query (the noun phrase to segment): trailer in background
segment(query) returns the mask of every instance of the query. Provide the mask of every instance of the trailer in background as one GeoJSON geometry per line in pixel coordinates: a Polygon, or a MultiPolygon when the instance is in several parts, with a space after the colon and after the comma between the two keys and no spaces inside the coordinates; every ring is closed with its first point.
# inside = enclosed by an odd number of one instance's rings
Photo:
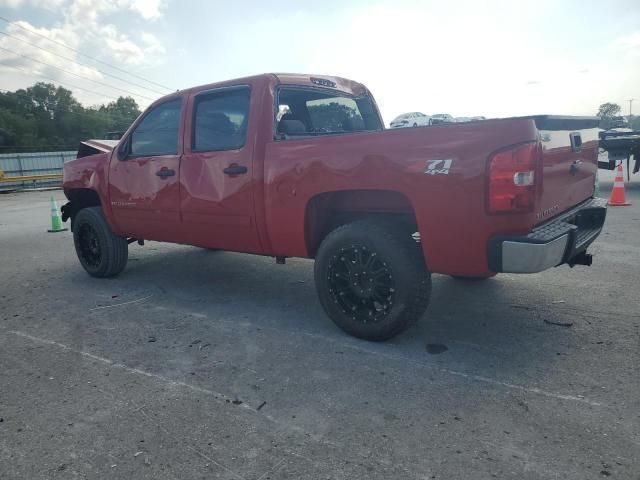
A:
{"type": "Polygon", "coordinates": [[[622,129],[618,130],[608,130],[599,132],[599,145],[601,150],[607,152],[608,156],[606,161],[599,159],[598,164],[599,169],[614,170],[619,162],[626,160],[627,164],[627,177],[630,178],[630,172],[631,156],[635,161],[632,173],[638,173],[640,170],[640,131],[635,131],[627,129],[622,129]]]}

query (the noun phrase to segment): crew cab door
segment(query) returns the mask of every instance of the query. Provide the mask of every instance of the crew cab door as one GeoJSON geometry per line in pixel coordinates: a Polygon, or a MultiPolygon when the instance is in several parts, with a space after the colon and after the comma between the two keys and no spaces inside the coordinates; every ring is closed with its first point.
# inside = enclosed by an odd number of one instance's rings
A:
{"type": "Polygon", "coordinates": [[[186,243],[220,249],[260,253],[260,246],[255,221],[253,198],[254,163],[253,158],[254,145],[249,136],[252,107],[251,87],[245,85],[223,87],[191,94],[188,102],[187,127],[184,139],[184,152],[180,169],[180,206],[186,243]]]}
{"type": "Polygon", "coordinates": [[[182,145],[180,131],[183,98],[179,97],[170,99],[151,108],[119,145],[118,149],[112,156],[109,168],[109,190],[110,202],[114,220],[120,234],[136,238],[166,241],[177,241],[180,223],[179,204],[179,168],[182,145]]]}

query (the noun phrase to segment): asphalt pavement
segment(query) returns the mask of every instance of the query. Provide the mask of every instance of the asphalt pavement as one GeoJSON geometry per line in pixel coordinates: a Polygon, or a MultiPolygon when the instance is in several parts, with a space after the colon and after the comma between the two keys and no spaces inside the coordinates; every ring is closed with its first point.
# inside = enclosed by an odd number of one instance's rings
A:
{"type": "MultiPolygon", "coordinates": [[[[326,318],[315,295],[311,261],[291,258],[283,266],[268,258],[150,242],[143,246],[131,245],[128,267],[117,279],[90,278],[77,262],[70,232],[49,233],[49,195],[63,202],[62,191],[0,194],[0,479],[368,479],[640,479],[640,174],[625,187],[632,206],[609,209],[605,229],[590,251],[595,255],[593,267],[560,267],[535,275],[502,274],[483,283],[465,282],[434,274],[432,303],[421,322],[389,343],[370,343],[347,336],[326,318]]],[[[614,173],[600,171],[602,196],[608,196],[614,173]]]]}

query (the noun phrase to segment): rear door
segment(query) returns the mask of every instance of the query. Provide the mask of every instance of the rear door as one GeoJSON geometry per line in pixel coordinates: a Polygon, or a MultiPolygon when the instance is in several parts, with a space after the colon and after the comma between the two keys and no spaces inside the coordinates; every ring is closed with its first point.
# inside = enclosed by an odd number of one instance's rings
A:
{"type": "Polygon", "coordinates": [[[540,223],[568,209],[585,200],[593,195],[598,153],[598,119],[589,117],[573,117],[542,116],[534,118],[541,140],[543,160],[542,170],[543,178],[543,189],[539,207],[536,214],[537,219],[540,223]]]}
{"type": "Polygon", "coordinates": [[[180,169],[180,204],[185,242],[208,247],[247,252],[261,252],[256,226],[253,201],[254,189],[253,181],[254,177],[253,144],[248,138],[249,123],[251,119],[249,113],[254,111],[250,85],[215,88],[190,95],[187,128],[185,139],[185,150],[180,169]]]}
{"type": "Polygon", "coordinates": [[[131,237],[167,241],[177,241],[180,224],[179,199],[179,167],[182,144],[180,132],[183,99],[179,97],[170,99],[151,108],[122,142],[112,157],[109,168],[109,190],[111,207],[114,219],[121,232],[131,237]]]}

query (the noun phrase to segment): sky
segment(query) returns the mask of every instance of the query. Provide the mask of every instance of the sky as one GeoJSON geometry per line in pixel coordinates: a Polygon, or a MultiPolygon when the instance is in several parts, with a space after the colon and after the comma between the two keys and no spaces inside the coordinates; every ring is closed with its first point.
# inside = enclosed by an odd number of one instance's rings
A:
{"type": "Polygon", "coordinates": [[[634,111],[640,114],[640,0],[626,0],[448,1],[384,1],[224,0],[0,0],[0,89],[9,90],[30,86],[36,81],[54,81],[72,90],[81,103],[92,105],[108,102],[120,95],[134,94],[141,107],[172,90],[265,72],[294,72],[342,76],[364,83],[374,95],[387,124],[399,114],[411,111],[469,116],[501,117],[536,114],[595,115],[599,104],[609,101],[620,104],[628,115],[630,98],[635,98],[634,111]]]}

